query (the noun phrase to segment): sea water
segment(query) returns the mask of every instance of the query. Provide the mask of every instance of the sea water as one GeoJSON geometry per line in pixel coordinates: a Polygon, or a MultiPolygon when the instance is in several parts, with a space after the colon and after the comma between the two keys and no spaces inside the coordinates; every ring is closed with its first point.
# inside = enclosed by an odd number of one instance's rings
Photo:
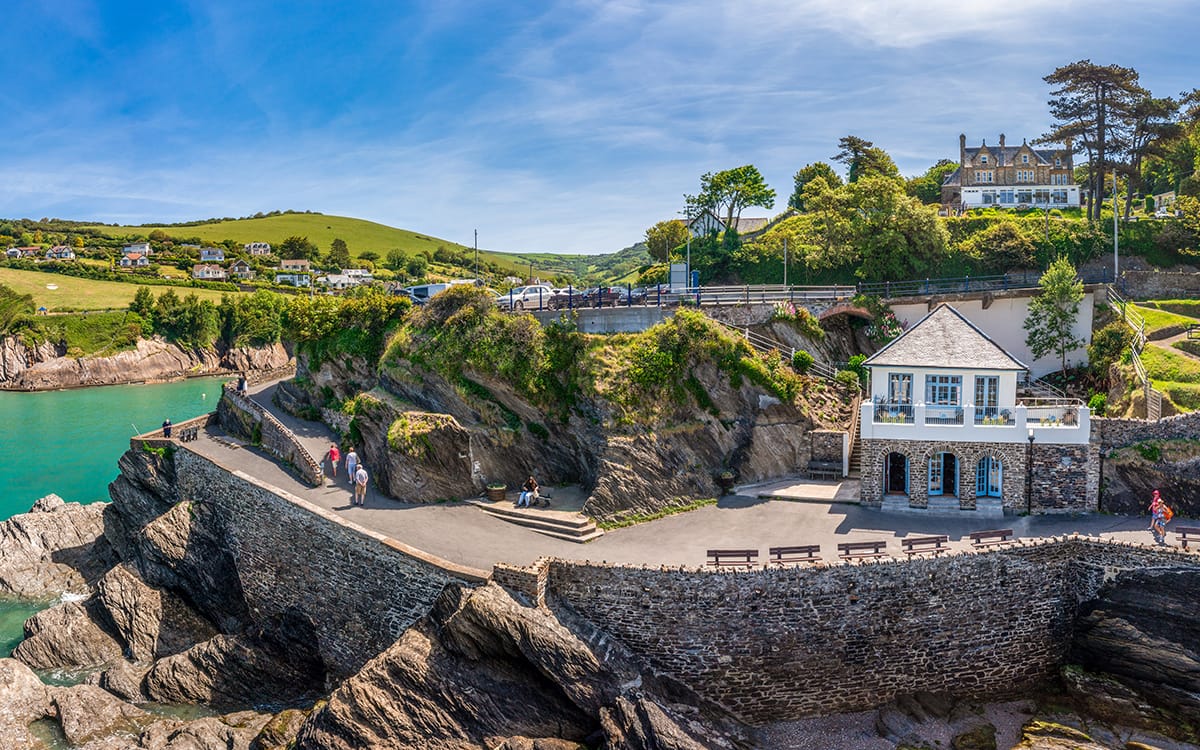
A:
{"type": "MultiPolygon", "coordinates": [[[[108,499],[107,485],[118,473],[117,460],[129,446],[129,437],[160,427],[166,417],[177,423],[216,409],[222,378],[200,378],[164,384],[113,386],[42,392],[0,392],[0,520],[28,511],[35,500],[53,492],[69,502],[86,503],[108,499]]],[[[45,605],[0,599],[0,656],[7,656],[21,639],[23,621],[45,605]]]]}

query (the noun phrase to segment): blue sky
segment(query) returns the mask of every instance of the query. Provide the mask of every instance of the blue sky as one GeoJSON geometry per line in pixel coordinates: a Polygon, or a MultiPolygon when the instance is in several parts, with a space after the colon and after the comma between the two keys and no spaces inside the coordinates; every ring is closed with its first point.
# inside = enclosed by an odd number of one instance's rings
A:
{"type": "Polygon", "coordinates": [[[290,208],[365,218],[469,244],[477,227],[482,247],[507,251],[610,252],[631,244],[655,221],[675,215],[704,172],[755,163],[779,195],[774,213],[783,209],[797,168],[832,156],[841,135],[857,134],[890,151],[905,174],[919,174],[939,158],[957,156],[957,139],[1035,138],[1049,127],[1043,76],[1061,64],[1084,58],[1134,67],[1156,95],[1173,95],[1200,85],[1196,3],[1174,0],[1137,3],[944,0],[800,0],[560,2],[234,1],[10,0],[4,7],[0,75],[0,217],[94,219],[112,222],[179,221],[290,208]]]}

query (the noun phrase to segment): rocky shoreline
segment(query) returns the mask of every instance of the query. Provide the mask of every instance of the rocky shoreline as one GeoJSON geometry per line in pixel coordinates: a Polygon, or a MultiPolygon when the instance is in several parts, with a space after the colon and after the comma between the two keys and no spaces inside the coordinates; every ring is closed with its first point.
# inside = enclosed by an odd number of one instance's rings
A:
{"type": "Polygon", "coordinates": [[[135,348],[107,356],[70,357],[61,345],[49,341],[30,348],[16,336],[0,336],[0,390],[19,391],[38,391],[138,383],[164,382],[186,378],[239,373],[282,373],[290,367],[291,355],[282,344],[260,347],[184,349],[159,337],[139,340],[135,348]]]}

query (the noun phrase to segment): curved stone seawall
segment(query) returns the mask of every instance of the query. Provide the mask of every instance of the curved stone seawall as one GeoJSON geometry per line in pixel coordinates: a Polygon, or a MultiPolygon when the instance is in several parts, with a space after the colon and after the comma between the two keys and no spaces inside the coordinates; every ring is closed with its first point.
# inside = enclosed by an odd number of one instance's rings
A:
{"type": "Polygon", "coordinates": [[[447,585],[472,585],[486,579],[486,573],[446,562],[343,520],[332,513],[238,471],[232,471],[181,446],[174,453],[178,493],[182,502],[202,503],[220,527],[249,615],[264,628],[309,629],[331,678],[338,681],[355,673],[365,662],[392,644],[409,626],[428,612],[447,585]]]}
{"type": "Polygon", "coordinates": [[[266,409],[243,394],[239,393],[233,385],[226,383],[217,411],[219,425],[230,432],[261,443],[262,447],[273,455],[295,467],[302,478],[310,484],[318,487],[323,483],[324,475],[320,464],[301,444],[294,434],[266,409]]]}
{"type": "Polygon", "coordinates": [[[1106,580],[1120,570],[1200,564],[1198,555],[1071,538],[987,552],[956,554],[941,558],[807,568],[781,568],[744,572],[629,567],[545,559],[527,569],[498,566],[494,580],[554,609],[564,607],[625,644],[652,669],[685,684],[749,723],[760,723],[875,707],[905,693],[945,690],[961,697],[993,699],[1046,685],[1067,658],[1077,606],[1097,595],[1106,580]]]}

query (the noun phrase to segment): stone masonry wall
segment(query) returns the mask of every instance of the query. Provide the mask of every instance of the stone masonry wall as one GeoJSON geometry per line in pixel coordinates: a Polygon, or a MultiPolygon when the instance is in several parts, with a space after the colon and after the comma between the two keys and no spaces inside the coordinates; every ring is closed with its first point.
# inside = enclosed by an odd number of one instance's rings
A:
{"type": "Polygon", "coordinates": [[[227,385],[218,404],[217,412],[219,425],[231,433],[249,439],[259,438],[263,449],[291,465],[304,480],[315,486],[320,486],[324,479],[320,463],[306,451],[293,434],[269,412],[249,398],[227,385]],[[257,427],[258,435],[253,435],[257,427]]]}
{"type": "Polygon", "coordinates": [[[1200,411],[1168,417],[1157,421],[1132,419],[1092,417],[1093,443],[1098,439],[1101,448],[1106,451],[1115,448],[1119,448],[1150,440],[1160,440],[1193,438],[1200,434],[1200,411]]]}
{"type": "Polygon", "coordinates": [[[1200,293],[1200,274],[1196,273],[1151,270],[1147,271],[1126,270],[1122,272],[1121,285],[1126,295],[1134,299],[1154,299],[1190,297],[1200,293]]]}
{"type": "Polygon", "coordinates": [[[844,456],[845,431],[835,430],[814,430],[810,433],[811,439],[811,458],[815,461],[832,461],[842,463],[844,456]]]}
{"type": "Polygon", "coordinates": [[[568,608],[624,643],[652,668],[676,679],[752,723],[797,719],[809,715],[868,709],[917,690],[948,691],[963,697],[992,699],[1038,688],[1054,676],[1066,657],[1078,603],[1093,598],[1114,570],[1162,565],[1199,565],[1200,555],[1071,538],[989,552],[954,554],[943,558],[741,572],[624,567],[549,560],[548,606],[568,608]]]}
{"type": "Polygon", "coordinates": [[[1095,444],[1076,445],[1042,444],[1035,443],[1032,452],[1032,476],[1029,506],[1033,513],[1048,514],[1092,511],[1097,509],[1099,494],[1099,446],[1095,444]]]}
{"type": "Polygon", "coordinates": [[[878,506],[882,504],[887,455],[893,451],[909,458],[909,506],[923,508],[928,506],[929,459],[936,453],[946,451],[954,453],[959,462],[959,497],[961,509],[974,509],[976,505],[976,470],[979,460],[988,455],[1001,459],[1002,465],[1001,500],[1005,512],[1019,512],[1025,509],[1025,474],[1027,455],[1027,445],[1015,443],[968,443],[943,441],[881,440],[871,439],[862,441],[861,458],[861,499],[868,505],[878,506]]]}
{"type": "Polygon", "coordinates": [[[446,585],[478,583],[485,574],[445,563],[368,530],[348,524],[331,513],[238,472],[230,471],[180,446],[174,456],[180,497],[189,502],[208,504],[221,523],[251,617],[266,627],[286,620],[293,629],[298,621],[310,629],[332,678],[344,678],[356,672],[368,660],[391,645],[411,624],[426,613],[446,585]]]}

